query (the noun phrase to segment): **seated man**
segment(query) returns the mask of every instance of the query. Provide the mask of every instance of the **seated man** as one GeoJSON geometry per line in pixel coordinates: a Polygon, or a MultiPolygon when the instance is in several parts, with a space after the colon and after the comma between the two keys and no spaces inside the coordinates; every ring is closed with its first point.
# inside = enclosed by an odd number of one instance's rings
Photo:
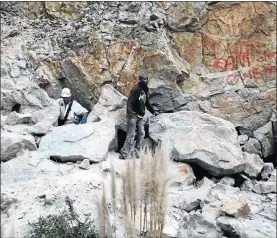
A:
{"type": "Polygon", "coordinates": [[[58,126],[61,126],[65,124],[71,123],[80,124],[84,124],[87,122],[87,118],[88,110],[81,106],[79,103],[72,99],[72,97],[71,92],[69,88],[63,88],[63,89],[61,93],[61,98],[57,100],[60,106],[60,115],[58,121],[58,126]]]}

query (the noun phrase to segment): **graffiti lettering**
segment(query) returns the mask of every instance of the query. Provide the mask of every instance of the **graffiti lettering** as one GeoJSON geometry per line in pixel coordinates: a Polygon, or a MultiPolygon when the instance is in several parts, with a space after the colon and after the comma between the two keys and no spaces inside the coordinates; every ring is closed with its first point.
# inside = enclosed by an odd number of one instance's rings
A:
{"type": "Polygon", "coordinates": [[[221,72],[235,70],[239,68],[240,66],[243,67],[250,67],[250,57],[248,52],[238,52],[234,55],[230,55],[226,58],[228,59],[216,59],[214,63],[214,68],[219,71],[221,72]]]}
{"type": "MultiPolygon", "coordinates": [[[[224,59],[215,59],[213,65],[214,69],[220,72],[230,71],[245,67],[251,67],[250,54],[249,52],[235,52],[237,53],[228,56],[224,59]]],[[[276,52],[264,52],[264,61],[275,61],[276,63],[276,52]]],[[[264,69],[265,73],[270,74],[276,73],[276,67],[271,65],[264,65],[262,66],[264,69]]],[[[257,74],[255,70],[254,69],[252,73],[251,71],[251,75],[255,78],[257,74]]]]}
{"type": "Polygon", "coordinates": [[[274,52],[266,52],[265,50],[264,55],[264,60],[266,61],[270,61],[271,60],[276,61],[276,51],[274,52]]]}

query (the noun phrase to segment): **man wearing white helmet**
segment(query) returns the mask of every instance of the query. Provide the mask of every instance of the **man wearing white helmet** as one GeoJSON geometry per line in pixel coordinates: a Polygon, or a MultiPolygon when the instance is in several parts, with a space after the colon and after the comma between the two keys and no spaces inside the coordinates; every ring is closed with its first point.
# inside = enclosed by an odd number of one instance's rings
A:
{"type": "Polygon", "coordinates": [[[88,110],[81,106],[79,103],[72,99],[72,97],[71,92],[69,88],[63,88],[62,92],[61,93],[61,97],[58,101],[60,106],[60,115],[58,120],[58,124],[59,126],[70,123],[80,124],[84,124],[87,122],[87,118],[88,110]]]}

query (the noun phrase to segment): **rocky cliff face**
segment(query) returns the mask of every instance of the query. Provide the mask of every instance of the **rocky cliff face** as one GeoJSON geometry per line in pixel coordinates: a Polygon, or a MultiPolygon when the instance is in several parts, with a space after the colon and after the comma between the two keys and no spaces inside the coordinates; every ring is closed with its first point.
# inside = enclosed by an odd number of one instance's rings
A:
{"type": "MultiPolygon", "coordinates": [[[[124,141],[126,126],[126,98],[140,73],[149,76],[150,99],[155,108],[161,112],[167,112],[153,118],[148,111],[144,119],[148,122],[146,143],[154,144],[169,142],[170,169],[174,176],[168,192],[169,197],[164,232],[165,237],[275,237],[276,219],[276,160],[267,163],[270,156],[276,156],[276,145],[273,140],[276,129],[276,30],[276,4],[269,2],[1,2],[1,209],[1,237],[22,237],[29,234],[28,223],[37,221],[39,217],[57,213],[64,208],[66,196],[70,196],[82,219],[90,218],[97,220],[97,206],[91,199],[102,194],[102,182],[109,188],[111,163],[115,166],[118,185],[127,161],[119,160],[118,150],[124,141]],[[71,87],[75,99],[91,111],[86,125],[70,125],[56,127],[59,110],[56,100],[63,86],[71,87]]],[[[123,221],[120,217],[116,221],[119,234],[124,234],[123,221]]],[[[120,215],[123,202],[119,198],[116,209],[120,215]]]]}
{"type": "Polygon", "coordinates": [[[268,122],[276,103],[276,4],[268,2],[230,2],[226,3],[200,2],[90,2],[65,3],[59,2],[22,2],[20,3],[1,3],[1,37],[2,63],[1,67],[2,83],[2,95],[5,99],[1,106],[3,111],[9,111],[18,101],[5,95],[5,91],[21,90],[30,81],[38,82],[44,79],[49,80],[58,96],[60,87],[66,85],[72,88],[75,97],[90,110],[99,97],[101,85],[110,84],[126,96],[140,73],[148,75],[150,80],[151,100],[155,107],[161,111],[198,110],[229,120],[236,126],[254,131],[268,122]]]}

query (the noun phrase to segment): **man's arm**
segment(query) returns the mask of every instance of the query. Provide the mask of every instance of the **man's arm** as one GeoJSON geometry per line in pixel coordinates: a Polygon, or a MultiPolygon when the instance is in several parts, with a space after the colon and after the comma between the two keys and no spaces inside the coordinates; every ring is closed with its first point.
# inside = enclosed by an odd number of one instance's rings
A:
{"type": "Polygon", "coordinates": [[[84,115],[88,114],[88,110],[80,105],[77,101],[72,102],[74,103],[74,113],[77,115],[84,115]]]}
{"type": "Polygon", "coordinates": [[[137,107],[140,94],[140,90],[136,88],[137,89],[132,90],[130,94],[128,99],[133,111],[138,114],[139,113],[141,112],[137,111],[140,109],[137,107]]]}
{"type": "Polygon", "coordinates": [[[155,111],[151,104],[150,105],[148,93],[146,93],[146,103],[145,104],[147,109],[148,109],[150,113],[154,115],[155,113],[155,111]]]}

